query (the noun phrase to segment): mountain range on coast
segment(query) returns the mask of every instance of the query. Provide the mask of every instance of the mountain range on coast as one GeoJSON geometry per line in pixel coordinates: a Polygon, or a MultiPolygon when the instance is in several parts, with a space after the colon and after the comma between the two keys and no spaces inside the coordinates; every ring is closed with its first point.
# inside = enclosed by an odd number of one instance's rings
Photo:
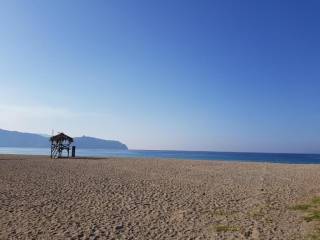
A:
{"type": "MultiPolygon", "coordinates": [[[[50,146],[50,142],[49,140],[50,136],[41,134],[27,133],[20,132],[16,131],[11,131],[0,129],[0,147],[14,147],[37,148],[46,148],[50,146]]],[[[128,148],[126,145],[118,141],[112,140],[108,140],[91,137],[85,136],[80,137],[76,137],[72,139],[74,139],[74,144],[77,148],[88,149],[108,149],[123,150],[127,150],[128,148]]]]}

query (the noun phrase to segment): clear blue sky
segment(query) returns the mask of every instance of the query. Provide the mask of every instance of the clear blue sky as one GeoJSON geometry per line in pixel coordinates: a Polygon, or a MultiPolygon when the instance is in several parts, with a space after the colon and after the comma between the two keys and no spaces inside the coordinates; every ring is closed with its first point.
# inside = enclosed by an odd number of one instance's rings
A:
{"type": "Polygon", "coordinates": [[[1,85],[0,128],[30,132],[51,133],[51,128],[76,136],[84,134],[103,138],[120,140],[133,149],[170,149],[279,152],[320,152],[320,1],[254,1],[227,1],[146,0],[82,1],[25,1],[1,0],[0,17],[0,79],[1,85]]]}

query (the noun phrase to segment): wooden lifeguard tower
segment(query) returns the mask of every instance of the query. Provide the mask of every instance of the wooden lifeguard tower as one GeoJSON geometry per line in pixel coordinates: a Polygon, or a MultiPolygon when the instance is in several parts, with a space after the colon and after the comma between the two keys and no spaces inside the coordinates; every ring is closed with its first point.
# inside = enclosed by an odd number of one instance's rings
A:
{"type": "Polygon", "coordinates": [[[50,139],[51,143],[51,158],[60,158],[63,156],[63,152],[64,150],[67,151],[67,155],[69,158],[70,147],[74,140],[70,137],[63,133],[60,133],[56,135],[51,137],[50,139]]]}

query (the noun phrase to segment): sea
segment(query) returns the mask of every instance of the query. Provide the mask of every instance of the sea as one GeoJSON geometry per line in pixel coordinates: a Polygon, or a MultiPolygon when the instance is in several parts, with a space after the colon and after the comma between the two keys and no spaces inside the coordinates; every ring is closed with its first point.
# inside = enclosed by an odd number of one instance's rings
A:
{"type": "MultiPolygon", "coordinates": [[[[213,161],[217,160],[232,161],[255,162],[283,163],[296,164],[320,164],[320,154],[303,154],[281,153],[260,153],[238,152],[225,152],[203,151],[183,151],[161,150],[117,150],[95,149],[76,149],[76,156],[83,157],[121,157],[144,158],[152,158],[175,159],[204,160],[211,160],[213,161]]],[[[11,154],[34,155],[50,155],[50,149],[46,148],[10,148],[0,147],[0,154],[11,154]]]]}

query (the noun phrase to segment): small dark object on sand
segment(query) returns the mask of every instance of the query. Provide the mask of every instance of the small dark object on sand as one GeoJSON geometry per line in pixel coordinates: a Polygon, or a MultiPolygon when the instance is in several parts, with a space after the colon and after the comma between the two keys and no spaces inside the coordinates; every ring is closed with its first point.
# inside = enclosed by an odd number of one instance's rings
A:
{"type": "Polygon", "coordinates": [[[123,229],[124,228],[123,224],[120,224],[116,226],[115,229],[115,230],[119,231],[123,229]]]}

